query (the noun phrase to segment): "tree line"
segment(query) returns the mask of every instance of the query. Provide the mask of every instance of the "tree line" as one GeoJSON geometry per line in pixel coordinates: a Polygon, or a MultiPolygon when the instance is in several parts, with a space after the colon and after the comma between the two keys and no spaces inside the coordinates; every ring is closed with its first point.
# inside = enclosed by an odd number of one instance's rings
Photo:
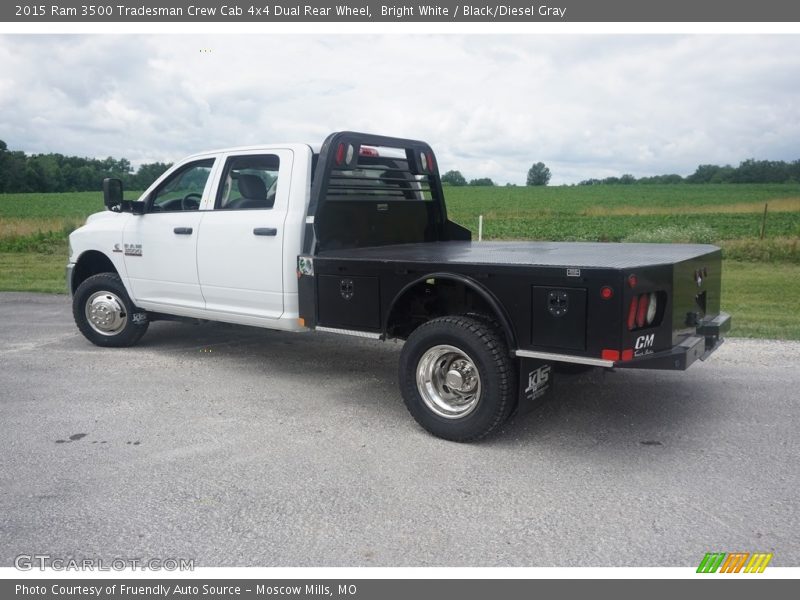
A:
{"type": "Polygon", "coordinates": [[[800,159],[792,162],[748,159],[741,162],[738,167],[727,165],[722,166],[710,164],[699,165],[693,174],[683,177],[677,174],[667,174],[636,178],[632,175],[626,174],[619,177],[609,177],[602,179],[589,179],[581,181],[578,185],[627,184],[678,184],[682,183],[695,184],[724,183],[800,183],[800,159]]]}
{"type": "MultiPolygon", "coordinates": [[[[104,177],[120,178],[127,190],[144,190],[172,165],[159,162],[143,164],[134,170],[129,160],[110,157],[102,159],[62,155],[57,153],[27,155],[24,151],[10,151],[5,142],[0,139],[0,193],[99,191],[104,177]]],[[[705,164],[698,166],[694,173],[685,177],[678,174],[655,175],[637,178],[630,174],[608,177],[602,179],[592,178],[581,181],[577,185],[675,184],[738,183],[800,183],[800,159],[792,162],[748,159],[736,166],[705,164]]],[[[491,178],[485,177],[468,180],[457,170],[449,170],[441,176],[442,183],[454,186],[497,186],[491,178]]],[[[543,162],[535,162],[529,170],[526,179],[527,186],[544,186],[550,182],[551,171],[543,162]]]]}
{"type": "MultiPolygon", "coordinates": [[[[601,179],[593,178],[580,181],[578,185],[674,184],[743,183],[800,183],[800,159],[792,162],[749,159],[741,162],[738,167],[727,165],[722,166],[710,164],[699,165],[694,173],[685,177],[678,174],[664,174],[637,178],[630,174],[608,177],[601,179]]],[[[460,171],[452,170],[441,176],[442,183],[454,186],[472,186],[497,185],[489,178],[480,178],[467,181],[460,171]]],[[[526,186],[548,185],[551,176],[550,169],[540,161],[532,165],[527,174],[526,186]]]]}
{"type": "Polygon", "coordinates": [[[56,153],[27,155],[24,151],[10,151],[5,142],[0,139],[0,193],[53,192],[70,192],[99,191],[102,187],[102,180],[108,176],[121,179],[125,188],[132,190],[143,190],[159,177],[171,164],[158,162],[143,164],[134,171],[129,160],[110,157],[103,159],[69,156],[56,153]]]}
{"type": "MultiPolygon", "coordinates": [[[[470,179],[469,183],[459,170],[449,170],[440,177],[443,184],[455,186],[492,186],[496,185],[490,177],[470,179]]],[[[526,180],[526,185],[531,186],[546,186],[550,180],[551,176],[550,170],[543,162],[537,162],[532,165],[528,172],[526,180]]],[[[512,184],[506,184],[507,186],[512,184]]]]}

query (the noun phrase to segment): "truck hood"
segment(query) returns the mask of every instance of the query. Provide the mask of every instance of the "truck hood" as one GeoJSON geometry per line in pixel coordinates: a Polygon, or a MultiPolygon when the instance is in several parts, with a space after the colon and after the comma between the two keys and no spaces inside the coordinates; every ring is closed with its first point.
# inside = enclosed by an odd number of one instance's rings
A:
{"type": "Polygon", "coordinates": [[[88,224],[99,221],[117,218],[120,216],[120,213],[116,213],[108,210],[91,214],[87,217],[86,224],[88,224]]]}

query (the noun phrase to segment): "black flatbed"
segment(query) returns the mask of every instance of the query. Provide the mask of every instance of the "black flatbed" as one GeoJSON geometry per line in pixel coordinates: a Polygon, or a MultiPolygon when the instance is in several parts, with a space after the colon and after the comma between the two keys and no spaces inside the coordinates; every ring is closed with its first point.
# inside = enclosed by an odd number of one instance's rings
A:
{"type": "Polygon", "coordinates": [[[646,266],[667,265],[697,258],[719,250],[716,246],[705,244],[610,243],[570,242],[540,242],[520,241],[498,242],[442,241],[332,250],[323,251],[318,254],[319,259],[328,259],[354,261],[374,261],[388,263],[472,264],[546,266],[629,269],[646,266]]]}

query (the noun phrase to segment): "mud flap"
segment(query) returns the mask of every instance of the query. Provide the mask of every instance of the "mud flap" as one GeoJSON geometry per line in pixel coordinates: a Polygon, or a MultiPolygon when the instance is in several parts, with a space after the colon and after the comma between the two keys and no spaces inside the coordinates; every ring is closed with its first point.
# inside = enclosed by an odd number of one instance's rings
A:
{"type": "Polygon", "coordinates": [[[519,379],[518,402],[516,414],[526,414],[544,403],[546,398],[552,389],[554,373],[551,364],[543,360],[528,358],[519,358],[518,371],[520,375],[519,379]]]}
{"type": "Polygon", "coordinates": [[[149,316],[147,312],[137,308],[136,312],[131,313],[131,320],[134,325],[141,326],[147,324],[149,320],[149,316]]]}

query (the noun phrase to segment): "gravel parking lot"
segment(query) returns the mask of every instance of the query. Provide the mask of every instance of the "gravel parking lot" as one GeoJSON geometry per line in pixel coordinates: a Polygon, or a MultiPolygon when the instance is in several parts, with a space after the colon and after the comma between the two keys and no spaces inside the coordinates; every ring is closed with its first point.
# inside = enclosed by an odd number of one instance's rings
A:
{"type": "Polygon", "coordinates": [[[17,554],[47,553],[59,557],[188,557],[205,566],[696,566],[707,551],[773,551],[773,566],[800,565],[799,495],[800,343],[730,340],[708,361],[683,372],[619,371],[560,377],[551,400],[534,414],[513,419],[492,439],[467,446],[432,438],[408,416],[395,383],[399,346],[326,334],[291,334],[215,324],[156,323],[135,349],[110,350],[93,347],[75,330],[67,296],[2,293],[0,303],[0,566],[11,566],[17,554]]]}

